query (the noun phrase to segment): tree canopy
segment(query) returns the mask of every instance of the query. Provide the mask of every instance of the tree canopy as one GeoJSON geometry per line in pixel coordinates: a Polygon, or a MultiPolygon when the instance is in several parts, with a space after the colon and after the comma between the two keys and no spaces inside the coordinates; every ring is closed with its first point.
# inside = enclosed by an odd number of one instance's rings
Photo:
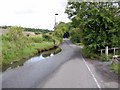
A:
{"type": "Polygon", "coordinates": [[[120,45],[118,43],[119,39],[119,35],[120,23],[120,18],[117,14],[118,9],[119,11],[119,6],[118,2],[80,2],[68,2],[68,4],[66,8],[65,13],[67,13],[69,17],[72,21],[72,26],[75,28],[79,28],[79,30],[77,31],[81,32],[82,41],[84,45],[92,51],[96,51],[101,48],[104,48],[106,46],[112,47],[116,47],[120,45]]]}
{"type": "Polygon", "coordinates": [[[55,30],[55,36],[62,39],[65,33],[68,31],[69,27],[69,23],[60,22],[60,23],[56,25],[55,30]]]}
{"type": "MultiPolygon", "coordinates": [[[[39,32],[44,33],[52,32],[52,30],[44,29],[35,28],[31,28],[21,27],[24,31],[27,31],[39,33],[39,32]]],[[[0,26],[0,28],[6,29],[14,26],[0,26]]]]}

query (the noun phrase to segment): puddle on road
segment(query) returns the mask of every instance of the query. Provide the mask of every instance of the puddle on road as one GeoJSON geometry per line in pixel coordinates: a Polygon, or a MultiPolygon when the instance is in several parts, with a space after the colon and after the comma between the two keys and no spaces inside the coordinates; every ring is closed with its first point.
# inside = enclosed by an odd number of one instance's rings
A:
{"type": "Polygon", "coordinates": [[[39,56],[33,57],[27,61],[26,60],[25,64],[30,63],[36,62],[50,57],[55,55],[52,53],[49,55],[42,54],[39,56]]]}
{"type": "Polygon", "coordinates": [[[27,64],[29,64],[40,61],[53,56],[56,54],[58,54],[61,50],[62,49],[58,48],[57,49],[46,51],[40,54],[36,55],[36,56],[26,60],[26,59],[21,60],[19,61],[13,62],[5,67],[3,68],[2,69],[3,72],[7,70],[12,69],[23,66],[27,64]]]}

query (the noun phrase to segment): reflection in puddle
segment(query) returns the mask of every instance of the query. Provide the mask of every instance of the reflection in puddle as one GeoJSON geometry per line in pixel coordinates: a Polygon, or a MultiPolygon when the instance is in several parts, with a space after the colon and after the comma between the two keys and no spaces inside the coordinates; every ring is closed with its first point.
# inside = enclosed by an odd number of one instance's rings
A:
{"type": "Polygon", "coordinates": [[[23,66],[23,65],[32,63],[40,61],[53,56],[61,51],[61,49],[60,48],[56,48],[58,49],[51,50],[41,53],[41,54],[31,58],[27,60],[25,59],[18,61],[11,62],[10,64],[3,68],[2,67],[2,71],[9,70],[7,69],[12,69],[23,66]]]}
{"type": "Polygon", "coordinates": [[[55,55],[53,54],[48,55],[50,56],[43,54],[44,55],[40,54],[42,55],[38,56],[32,58],[25,62],[25,64],[30,63],[36,62],[44,59],[55,55]]]}
{"type": "Polygon", "coordinates": [[[54,54],[49,55],[52,56],[54,56],[54,54]]]}

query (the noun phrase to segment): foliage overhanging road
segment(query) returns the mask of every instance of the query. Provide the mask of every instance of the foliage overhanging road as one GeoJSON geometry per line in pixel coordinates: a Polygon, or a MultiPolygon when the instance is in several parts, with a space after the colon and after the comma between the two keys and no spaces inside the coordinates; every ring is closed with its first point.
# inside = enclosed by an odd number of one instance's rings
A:
{"type": "MultiPolygon", "coordinates": [[[[99,84],[99,82],[95,81],[96,79],[94,76],[94,74],[90,72],[85,62],[80,53],[80,47],[73,45],[69,40],[65,40],[63,44],[61,46],[62,50],[63,51],[58,54],[54,56],[41,61],[26,65],[23,66],[15,69],[13,70],[9,70],[3,73],[2,79],[3,77],[2,84],[3,88],[96,88],[100,87],[99,84]]],[[[88,61],[87,64],[89,64],[88,61]]]]}

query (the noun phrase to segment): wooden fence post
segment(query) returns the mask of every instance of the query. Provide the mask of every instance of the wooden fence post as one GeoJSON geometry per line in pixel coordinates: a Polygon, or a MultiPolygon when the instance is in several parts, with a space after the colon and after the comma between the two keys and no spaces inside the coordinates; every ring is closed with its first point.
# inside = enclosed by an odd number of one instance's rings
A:
{"type": "Polygon", "coordinates": [[[105,51],[106,56],[108,56],[108,46],[106,46],[105,51]]]}
{"type": "Polygon", "coordinates": [[[101,48],[101,56],[103,51],[101,48]]]}
{"type": "Polygon", "coordinates": [[[115,47],[114,49],[114,56],[115,54],[115,47]]]}

